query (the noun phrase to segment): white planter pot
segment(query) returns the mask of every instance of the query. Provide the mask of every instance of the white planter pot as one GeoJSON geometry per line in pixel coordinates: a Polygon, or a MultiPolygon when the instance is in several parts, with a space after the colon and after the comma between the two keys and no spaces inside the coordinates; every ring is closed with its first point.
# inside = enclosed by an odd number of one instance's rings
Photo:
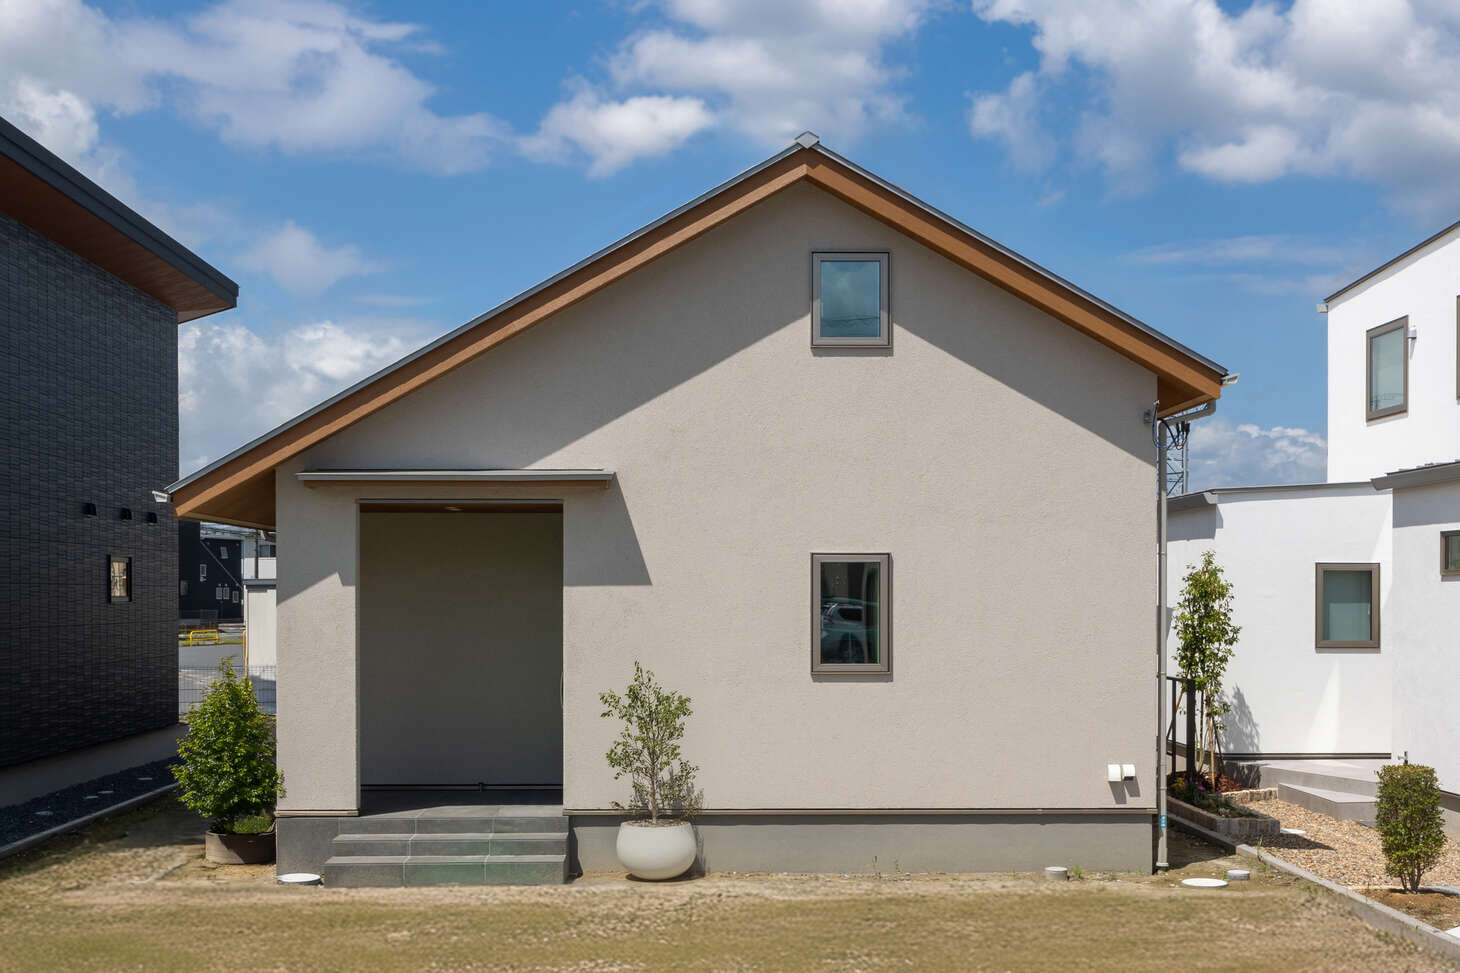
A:
{"type": "Polygon", "coordinates": [[[617,836],[616,851],[619,861],[630,874],[642,879],[659,880],[674,878],[682,874],[693,864],[697,851],[694,829],[690,822],[682,821],[656,825],[638,821],[629,821],[621,824],[617,836]]]}

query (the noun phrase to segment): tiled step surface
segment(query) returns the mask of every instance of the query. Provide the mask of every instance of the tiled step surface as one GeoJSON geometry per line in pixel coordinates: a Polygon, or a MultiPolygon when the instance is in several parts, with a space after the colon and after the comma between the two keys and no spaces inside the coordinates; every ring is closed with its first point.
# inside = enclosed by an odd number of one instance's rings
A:
{"type": "Polygon", "coordinates": [[[1373,827],[1376,810],[1376,800],[1374,796],[1290,783],[1279,783],[1278,788],[1279,799],[1337,819],[1354,821],[1373,827]]]}
{"type": "Polygon", "coordinates": [[[332,857],[324,863],[324,884],[336,887],[410,886],[451,884],[470,885],[510,885],[561,884],[567,880],[568,822],[560,806],[502,806],[441,807],[341,819],[341,832],[332,841],[332,857]]]}

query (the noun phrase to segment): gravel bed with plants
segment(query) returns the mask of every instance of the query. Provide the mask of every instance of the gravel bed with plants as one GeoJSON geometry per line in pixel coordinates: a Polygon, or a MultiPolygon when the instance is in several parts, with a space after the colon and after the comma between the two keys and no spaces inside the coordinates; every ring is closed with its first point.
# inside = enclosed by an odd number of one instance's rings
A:
{"type": "Polygon", "coordinates": [[[5,846],[173,783],[174,779],[168,767],[176,758],[168,758],[138,766],[58,790],[23,803],[0,807],[0,848],[5,846]]]}
{"type": "MultiPolygon", "coordinates": [[[[1356,822],[1339,820],[1288,802],[1269,800],[1249,804],[1252,809],[1276,818],[1284,829],[1300,829],[1304,834],[1281,834],[1262,843],[1264,847],[1283,860],[1342,885],[1360,889],[1398,887],[1397,880],[1385,874],[1385,864],[1378,832],[1356,822]]],[[[1460,844],[1451,839],[1446,842],[1441,862],[1424,876],[1425,885],[1460,885],[1460,844]]]]}

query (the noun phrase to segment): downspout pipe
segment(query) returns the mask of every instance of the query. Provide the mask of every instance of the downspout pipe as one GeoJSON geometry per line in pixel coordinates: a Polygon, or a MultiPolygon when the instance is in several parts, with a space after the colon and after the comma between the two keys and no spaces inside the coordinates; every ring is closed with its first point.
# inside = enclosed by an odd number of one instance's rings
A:
{"type": "Polygon", "coordinates": [[[1167,725],[1166,694],[1168,624],[1167,543],[1167,501],[1165,477],[1167,449],[1174,434],[1170,426],[1210,416],[1216,411],[1216,401],[1212,400],[1193,410],[1165,419],[1158,418],[1159,402],[1155,403],[1149,413],[1153,441],[1157,450],[1157,544],[1158,600],[1156,614],[1156,641],[1157,663],[1156,694],[1157,729],[1156,742],[1156,791],[1158,823],[1155,871],[1161,873],[1169,871],[1166,730],[1167,725]]]}

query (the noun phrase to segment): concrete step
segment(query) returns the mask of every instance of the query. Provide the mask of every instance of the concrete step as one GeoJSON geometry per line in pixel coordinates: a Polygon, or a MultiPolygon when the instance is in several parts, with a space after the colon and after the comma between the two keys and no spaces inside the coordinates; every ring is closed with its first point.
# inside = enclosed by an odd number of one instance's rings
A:
{"type": "Polygon", "coordinates": [[[325,887],[382,887],[448,885],[530,885],[563,884],[567,879],[567,854],[517,855],[415,855],[333,856],[325,862],[323,876],[325,887]]]}
{"type": "Polygon", "coordinates": [[[1374,823],[1376,804],[1373,796],[1298,784],[1280,783],[1278,787],[1278,798],[1336,819],[1354,821],[1372,827],[1374,823]]]}
{"type": "Polygon", "coordinates": [[[446,832],[421,834],[403,833],[350,833],[337,835],[332,841],[332,854],[343,857],[400,856],[418,855],[433,856],[450,856],[567,854],[567,832],[512,832],[499,834],[490,832],[446,832]]]}
{"type": "Polygon", "coordinates": [[[1377,778],[1369,769],[1337,762],[1313,760],[1309,761],[1282,761],[1260,764],[1260,787],[1275,787],[1284,783],[1373,797],[1377,792],[1377,778]]]}
{"type": "Polygon", "coordinates": [[[420,834],[567,834],[568,821],[560,806],[516,805],[486,806],[437,807],[408,811],[340,818],[340,834],[374,834],[415,835],[420,834]]]}

